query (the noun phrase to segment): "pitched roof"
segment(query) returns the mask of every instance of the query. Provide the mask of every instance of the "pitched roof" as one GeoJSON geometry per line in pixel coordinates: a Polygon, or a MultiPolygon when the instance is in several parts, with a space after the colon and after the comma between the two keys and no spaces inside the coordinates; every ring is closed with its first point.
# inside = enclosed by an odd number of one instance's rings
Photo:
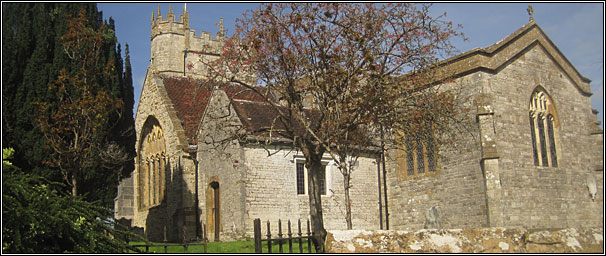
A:
{"type": "Polygon", "coordinates": [[[162,77],[164,86],[171,101],[174,106],[177,116],[180,120],[183,126],[184,131],[189,144],[196,144],[197,140],[196,136],[200,120],[208,104],[211,92],[207,83],[203,80],[188,78],[166,76],[168,77],[162,77]]]}
{"type": "MultiPolygon", "coordinates": [[[[263,98],[255,92],[242,86],[235,84],[221,83],[213,82],[206,80],[187,77],[161,76],[162,80],[167,93],[185,132],[185,135],[189,144],[197,144],[197,133],[201,119],[209,102],[211,95],[211,90],[215,88],[219,88],[225,92],[230,100],[244,100],[252,102],[264,102],[263,98]]],[[[256,89],[260,89],[263,93],[264,88],[260,87],[256,89]]]]}
{"type": "MultiPolygon", "coordinates": [[[[230,100],[244,100],[256,102],[265,102],[262,96],[256,92],[252,90],[236,84],[230,84],[224,83],[219,85],[219,88],[225,92],[230,100]]],[[[261,93],[265,93],[268,91],[263,87],[256,87],[261,93]]]]}
{"type": "Polygon", "coordinates": [[[564,72],[571,80],[574,85],[583,93],[587,95],[591,95],[589,84],[591,81],[587,78],[582,76],[534,21],[531,21],[519,29],[502,40],[490,46],[483,48],[476,48],[442,61],[437,64],[444,72],[441,77],[437,77],[434,81],[439,81],[450,76],[459,77],[480,70],[492,73],[498,72],[508,64],[513,59],[525,52],[525,50],[536,45],[541,46],[545,51],[564,72]]]}
{"type": "MultiPolygon", "coordinates": [[[[256,101],[252,101],[236,99],[231,101],[237,115],[247,132],[248,132],[257,136],[269,136],[269,131],[272,130],[272,137],[275,137],[285,139],[290,139],[287,133],[279,131],[284,131],[286,127],[279,117],[278,113],[274,107],[267,103],[256,101]]],[[[305,129],[293,119],[288,121],[292,123],[290,126],[294,128],[294,133],[300,136],[305,133],[305,129]]],[[[286,107],[283,111],[287,111],[286,107]]]]}

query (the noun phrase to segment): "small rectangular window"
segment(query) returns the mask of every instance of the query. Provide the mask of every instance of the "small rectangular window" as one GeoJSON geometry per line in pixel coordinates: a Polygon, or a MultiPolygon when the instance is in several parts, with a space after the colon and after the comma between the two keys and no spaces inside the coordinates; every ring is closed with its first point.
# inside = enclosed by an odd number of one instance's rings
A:
{"type": "Polygon", "coordinates": [[[321,172],[322,172],[319,178],[320,190],[320,194],[322,195],[326,195],[326,165],[323,165],[321,172]]]}
{"type": "MultiPolygon", "coordinates": [[[[306,187],[305,177],[307,176],[308,179],[310,179],[308,171],[302,162],[297,162],[296,165],[296,178],[297,194],[301,195],[305,195],[306,194],[305,185],[306,187]]],[[[327,191],[326,176],[326,165],[327,164],[323,163],[321,173],[322,171],[322,173],[319,178],[320,192],[321,195],[326,195],[327,191]]],[[[306,181],[309,182],[309,180],[306,181]]]]}
{"type": "Polygon", "coordinates": [[[305,182],[304,169],[305,171],[304,164],[302,163],[297,163],[296,166],[296,178],[297,190],[297,194],[305,194],[305,182]]]}

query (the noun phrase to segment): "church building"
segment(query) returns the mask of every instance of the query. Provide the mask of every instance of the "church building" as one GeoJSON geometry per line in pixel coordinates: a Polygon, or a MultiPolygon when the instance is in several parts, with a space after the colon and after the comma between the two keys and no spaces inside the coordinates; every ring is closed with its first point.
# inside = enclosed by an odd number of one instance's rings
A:
{"type": "MultiPolygon", "coordinates": [[[[471,129],[461,133],[456,149],[442,148],[435,155],[426,142],[407,141],[402,149],[385,152],[385,166],[381,161],[381,152],[367,152],[355,163],[351,192],[353,229],[415,230],[424,228],[519,227],[536,229],[603,226],[603,133],[597,120],[597,111],[591,108],[589,79],[582,76],[531,18],[528,23],[500,41],[488,47],[474,49],[440,62],[455,79],[447,87],[459,87],[471,111],[466,121],[471,129]]],[[[214,36],[207,32],[196,33],[189,25],[189,13],[184,9],[178,20],[171,9],[164,17],[158,8],[151,21],[151,57],[135,118],[137,156],[133,173],[121,181],[115,203],[115,218],[139,230],[151,241],[183,241],[200,236],[204,224],[210,240],[236,240],[252,236],[254,218],[269,222],[307,220],[309,216],[308,182],[302,153],[277,139],[269,146],[262,146],[252,138],[214,143],[225,126],[243,127],[248,130],[270,125],[272,112],[259,96],[236,85],[208,87],[204,60],[217,58],[226,39],[220,20],[219,32],[214,36]]],[[[343,177],[327,154],[323,159],[325,173],[321,188],[325,229],[345,229],[343,177]]]]}

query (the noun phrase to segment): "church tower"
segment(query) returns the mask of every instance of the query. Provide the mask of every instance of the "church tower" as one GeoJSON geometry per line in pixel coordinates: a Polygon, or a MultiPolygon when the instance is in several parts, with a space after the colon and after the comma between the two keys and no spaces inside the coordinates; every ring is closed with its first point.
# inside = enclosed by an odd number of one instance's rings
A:
{"type": "Polygon", "coordinates": [[[179,20],[175,21],[175,15],[172,9],[172,5],[169,5],[169,12],[163,17],[158,6],[157,12],[152,12],[151,25],[151,61],[150,66],[154,72],[173,76],[204,77],[207,71],[206,67],[206,63],[217,56],[224,44],[225,38],[222,18],[219,23],[219,33],[213,38],[209,32],[202,31],[200,35],[196,35],[194,30],[190,28],[189,19],[189,14],[186,9],[186,5],[184,5],[183,14],[179,16],[179,20]]]}

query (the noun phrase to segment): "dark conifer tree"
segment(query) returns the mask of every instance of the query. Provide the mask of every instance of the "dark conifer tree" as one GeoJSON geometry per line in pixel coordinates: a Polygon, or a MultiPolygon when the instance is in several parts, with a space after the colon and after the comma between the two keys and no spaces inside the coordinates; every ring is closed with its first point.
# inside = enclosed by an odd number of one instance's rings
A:
{"type": "MultiPolygon", "coordinates": [[[[81,9],[85,9],[89,26],[96,30],[104,23],[102,13],[98,11],[95,3],[3,3],[2,13],[3,39],[2,56],[3,60],[2,103],[2,140],[3,148],[11,147],[15,149],[14,163],[31,173],[42,176],[51,181],[62,182],[61,174],[58,170],[45,164],[52,151],[45,146],[45,138],[35,121],[39,109],[33,102],[44,102],[51,105],[49,115],[59,103],[55,93],[49,89],[49,84],[56,80],[62,68],[66,68],[69,73],[75,70],[65,54],[62,37],[68,29],[67,14],[76,17],[81,9]]],[[[97,81],[99,90],[106,90],[116,99],[120,99],[125,103],[120,114],[113,116],[111,131],[107,133],[105,145],[115,144],[123,148],[128,160],[108,165],[100,162],[91,174],[90,180],[95,181],[85,185],[82,193],[87,201],[103,201],[105,206],[111,206],[119,179],[133,170],[134,144],[134,124],[132,114],[133,101],[131,72],[129,62],[127,70],[122,69],[124,65],[115,32],[115,22],[111,17],[107,23],[109,28],[104,36],[104,50],[100,57],[99,65],[104,66],[112,60],[116,67],[110,76],[97,81]],[[105,175],[107,168],[116,168],[121,170],[117,176],[105,175]]]]}

